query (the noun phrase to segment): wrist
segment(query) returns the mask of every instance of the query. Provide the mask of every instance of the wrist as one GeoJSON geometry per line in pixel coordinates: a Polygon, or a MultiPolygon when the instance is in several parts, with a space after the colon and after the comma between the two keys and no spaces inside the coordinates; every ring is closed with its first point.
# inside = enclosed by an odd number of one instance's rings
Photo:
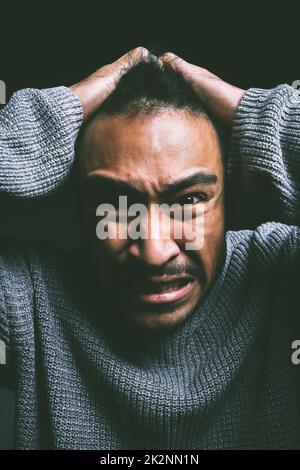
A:
{"type": "Polygon", "coordinates": [[[79,101],[80,101],[83,113],[83,121],[85,121],[90,115],[93,111],[93,100],[88,86],[87,88],[83,83],[79,83],[69,87],[69,88],[76,96],[79,101]]]}

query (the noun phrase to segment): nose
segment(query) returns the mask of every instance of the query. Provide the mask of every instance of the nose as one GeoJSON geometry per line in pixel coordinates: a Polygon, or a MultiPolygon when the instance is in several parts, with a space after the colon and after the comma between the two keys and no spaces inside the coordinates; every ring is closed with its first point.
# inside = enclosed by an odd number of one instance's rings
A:
{"type": "Polygon", "coordinates": [[[164,223],[160,212],[152,207],[150,211],[148,211],[148,217],[140,223],[144,225],[144,230],[141,226],[141,233],[145,233],[145,236],[132,242],[128,248],[130,256],[137,258],[152,266],[162,266],[180,253],[180,249],[177,243],[172,239],[168,224],[164,223]],[[145,227],[147,227],[147,231],[145,232],[145,227]]]}
{"type": "Polygon", "coordinates": [[[129,248],[129,252],[131,256],[138,258],[146,263],[150,265],[159,267],[163,265],[179,254],[179,249],[175,242],[171,240],[167,241],[157,240],[152,240],[149,239],[145,240],[140,240],[131,244],[129,248]]]}

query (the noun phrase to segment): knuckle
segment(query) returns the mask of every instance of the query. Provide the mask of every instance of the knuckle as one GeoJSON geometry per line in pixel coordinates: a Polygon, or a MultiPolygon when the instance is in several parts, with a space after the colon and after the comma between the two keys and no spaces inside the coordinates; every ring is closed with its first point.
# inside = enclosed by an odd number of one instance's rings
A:
{"type": "Polygon", "coordinates": [[[134,50],[137,52],[142,52],[147,50],[142,46],[137,46],[134,50]]]}
{"type": "Polygon", "coordinates": [[[138,56],[141,57],[142,57],[148,54],[148,50],[144,47],[143,46],[139,46],[135,48],[134,48],[132,52],[133,52],[133,54],[138,56]]]}

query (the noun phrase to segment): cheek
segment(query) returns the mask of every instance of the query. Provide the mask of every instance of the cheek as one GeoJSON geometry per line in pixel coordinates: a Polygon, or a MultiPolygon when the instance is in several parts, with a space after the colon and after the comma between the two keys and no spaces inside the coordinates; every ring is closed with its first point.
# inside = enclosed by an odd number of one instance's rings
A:
{"type": "Polygon", "coordinates": [[[128,245],[128,240],[119,238],[109,238],[102,240],[95,236],[95,242],[100,251],[106,253],[106,255],[114,257],[120,257],[124,256],[123,253],[125,253],[128,245]]]}
{"type": "Polygon", "coordinates": [[[119,223],[115,220],[108,222],[103,220],[96,221],[95,226],[95,243],[96,247],[102,255],[106,258],[113,259],[118,262],[125,261],[127,257],[127,253],[128,249],[132,242],[128,232],[130,224],[126,223],[119,223]]]}
{"type": "Polygon", "coordinates": [[[212,276],[215,270],[219,255],[222,244],[224,233],[224,215],[223,210],[221,205],[218,205],[214,210],[208,211],[207,215],[204,221],[204,244],[203,255],[207,266],[212,276]]]}
{"type": "Polygon", "coordinates": [[[205,212],[197,218],[193,219],[193,223],[185,224],[185,235],[181,241],[177,241],[179,246],[187,255],[195,260],[200,260],[203,267],[206,273],[208,283],[213,278],[222,244],[224,233],[224,219],[222,205],[218,204],[205,212]],[[192,237],[193,243],[189,245],[192,237]],[[189,250],[187,246],[192,246],[189,250]],[[191,236],[187,236],[188,233],[191,236]]]}

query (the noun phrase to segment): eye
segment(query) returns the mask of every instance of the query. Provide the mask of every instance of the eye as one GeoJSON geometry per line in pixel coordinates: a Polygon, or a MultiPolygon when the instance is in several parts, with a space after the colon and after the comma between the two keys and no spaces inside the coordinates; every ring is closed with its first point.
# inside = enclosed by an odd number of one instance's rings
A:
{"type": "Polygon", "coordinates": [[[179,197],[176,201],[178,203],[182,205],[192,205],[196,204],[200,202],[203,202],[207,200],[207,195],[203,193],[194,193],[192,194],[187,194],[179,197]]]}

